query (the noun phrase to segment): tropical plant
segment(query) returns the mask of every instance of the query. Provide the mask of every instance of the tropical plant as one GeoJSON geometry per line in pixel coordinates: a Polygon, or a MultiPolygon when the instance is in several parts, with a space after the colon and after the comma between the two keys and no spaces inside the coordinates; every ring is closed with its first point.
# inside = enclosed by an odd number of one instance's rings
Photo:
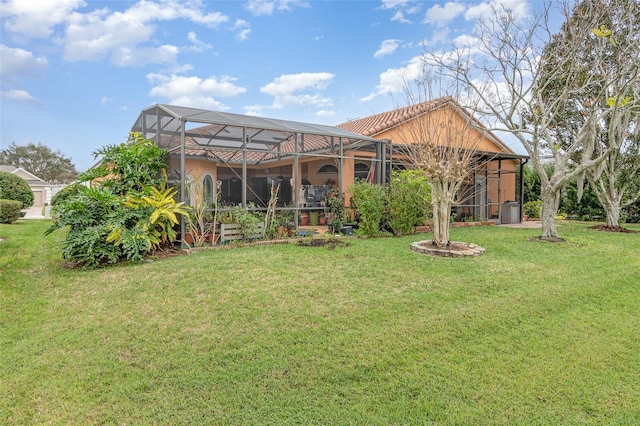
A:
{"type": "Polygon", "coordinates": [[[56,202],[52,213],[56,219],[46,233],[51,233],[57,229],[69,227],[63,243],[63,257],[82,266],[91,268],[125,259],[136,262],[142,260],[149,252],[175,240],[176,236],[175,226],[180,222],[178,216],[187,214],[189,210],[175,200],[176,190],[167,186],[167,178],[164,169],[164,153],[152,141],[144,140],[140,135],[132,133],[129,143],[105,148],[98,151],[104,155],[102,166],[83,174],[82,178],[94,181],[92,188],[81,185],[74,186],[56,202]]]}
{"type": "Polygon", "coordinates": [[[205,245],[211,236],[215,234],[215,230],[218,219],[218,198],[219,192],[215,191],[215,196],[205,194],[205,190],[203,182],[199,176],[192,176],[187,185],[187,191],[190,195],[191,204],[189,214],[185,216],[187,231],[191,236],[194,247],[200,247],[205,245]]]}
{"type": "Polygon", "coordinates": [[[69,185],[65,187],[59,191],[52,197],[51,202],[51,206],[54,207],[59,203],[70,198],[79,194],[80,188],[84,186],[80,183],[75,183],[69,185]]]}
{"type": "Polygon", "coordinates": [[[128,260],[139,261],[151,250],[159,248],[161,244],[175,241],[177,234],[175,228],[179,223],[178,215],[187,215],[190,211],[183,206],[182,202],[175,202],[176,188],[165,188],[159,189],[151,187],[148,195],[133,198],[124,202],[123,206],[129,214],[109,219],[113,229],[107,237],[107,241],[122,246],[123,252],[128,260]],[[132,220],[121,220],[127,216],[132,220]]]}
{"type": "Polygon", "coordinates": [[[166,166],[165,158],[167,153],[157,146],[154,141],[145,139],[140,133],[131,132],[127,143],[116,145],[108,145],[93,152],[95,159],[100,158],[100,165],[86,172],[80,176],[80,181],[90,181],[99,180],[101,186],[111,189],[115,194],[122,195],[134,193],[143,194],[148,187],[161,187],[166,178],[162,173],[166,166]]]}

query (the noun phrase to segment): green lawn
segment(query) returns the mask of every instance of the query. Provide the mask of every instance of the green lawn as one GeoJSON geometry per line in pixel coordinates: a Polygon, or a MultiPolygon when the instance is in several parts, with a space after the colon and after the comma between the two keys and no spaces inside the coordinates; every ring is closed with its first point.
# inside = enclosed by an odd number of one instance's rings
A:
{"type": "Polygon", "coordinates": [[[440,424],[481,425],[640,424],[640,234],[611,234],[588,230],[584,224],[563,224],[558,228],[566,243],[532,242],[540,230],[493,227],[453,228],[452,240],[473,242],[486,248],[486,253],[474,259],[433,258],[409,251],[409,243],[429,236],[351,240],[352,245],[332,250],[288,244],[205,251],[138,265],[122,265],[95,271],[65,269],[55,246],[61,235],[42,236],[48,221],[23,221],[0,229],[0,349],[0,424],[119,424],[339,425],[440,424]]]}

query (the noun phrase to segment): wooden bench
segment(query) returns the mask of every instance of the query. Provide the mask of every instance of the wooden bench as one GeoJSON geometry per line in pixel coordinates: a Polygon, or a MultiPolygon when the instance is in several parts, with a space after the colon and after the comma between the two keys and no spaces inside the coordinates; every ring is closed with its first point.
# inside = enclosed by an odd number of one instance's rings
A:
{"type": "Polygon", "coordinates": [[[229,224],[220,224],[220,237],[222,244],[231,241],[237,241],[258,239],[263,237],[264,233],[264,223],[260,222],[257,226],[258,233],[255,235],[244,236],[240,225],[235,223],[229,224]]]}

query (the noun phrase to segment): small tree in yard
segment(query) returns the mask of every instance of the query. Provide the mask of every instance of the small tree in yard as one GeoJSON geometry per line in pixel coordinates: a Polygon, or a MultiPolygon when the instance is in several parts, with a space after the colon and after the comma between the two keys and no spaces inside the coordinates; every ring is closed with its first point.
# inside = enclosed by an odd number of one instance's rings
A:
{"type": "MultiPolygon", "coordinates": [[[[482,134],[477,122],[465,112],[453,98],[444,98],[437,101],[417,103],[424,108],[424,112],[406,123],[399,128],[399,140],[408,159],[426,178],[431,189],[431,199],[433,222],[433,243],[440,247],[449,246],[449,228],[452,204],[456,203],[461,187],[476,165],[474,160],[482,134]]],[[[408,88],[409,101],[414,105],[416,100],[408,88]]],[[[418,101],[425,99],[418,93],[418,101]]]]}

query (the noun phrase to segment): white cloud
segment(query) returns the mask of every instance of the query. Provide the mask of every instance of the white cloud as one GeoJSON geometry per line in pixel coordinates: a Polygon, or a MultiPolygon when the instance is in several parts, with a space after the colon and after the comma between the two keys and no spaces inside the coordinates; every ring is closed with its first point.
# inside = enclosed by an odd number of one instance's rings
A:
{"type": "Polygon", "coordinates": [[[0,43],[0,62],[2,65],[0,68],[0,79],[5,85],[15,81],[17,77],[28,75],[32,76],[36,76],[44,72],[48,67],[48,63],[46,59],[42,57],[35,57],[32,52],[22,49],[9,47],[0,43]]]}
{"type": "Polygon", "coordinates": [[[243,41],[247,40],[251,32],[250,25],[247,21],[241,19],[237,19],[234,25],[231,30],[238,31],[236,37],[239,41],[243,41]]]}
{"type": "Polygon", "coordinates": [[[412,15],[419,12],[419,5],[412,5],[413,2],[406,0],[382,0],[380,8],[384,10],[395,10],[391,18],[391,21],[402,23],[412,23],[411,20],[406,17],[406,15],[412,15]]]}
{"type": "Polygon", "coordinates": [[[485,1],[475,6],[468,8],[464,15],[466,20],[470,21],[475,20],[485,19],[493,15],[493,9],[512,11],[517,17],[522,18],[529,16],[529,5],[527,0],[492,0],[490,1],[485,1]]]}
{"type": "Polygon", "coordinates": [[[213,28],[228,21],[228,17],[218,12],[203,13],[198,3],[183,3],[176,0],[162,0],[156,2],[143,0],[123,12],[111,12],[107,9],[96,10],[86,14],[74,13],[68,17],[65,46],[65,59],[72,61],[96,61],[108,58],[117,66],[140,66],[150,63],[170,63],[175,62],[179,49],[172,45],[155,46],[149,45],[156,30],[153,24],[158,21],[184,19],[213,28]]]}
{"type": "Polygon", "coordinates": [[[224,110],[229,109],[215,98],[222,97],[233,97],[246,92],[246,88],[234,84],[235,78],[228,76],[222,76],[219,78],[215,76],[204,79],[194,76],[189,77],[185,76],[153,74],[152,73],[147,75],[147,79],[154,87],[150,90],[150,95],[164,98],[168,100],[168,103],[179,105],[185,105],[210,109],[224,110]]]}
{"type": "Polygon", "coordinates": [[[331,98],[323,97],[316,95],[304,94],[297,95],[291,94],[281,95],[276,96],[272,105],[272,108],[278,109],[282,109],[288,106],[297,106],[304,107],[308,106],[317,107],[329,107],[333,106],[333,102],[331,98]]]}
{"type": "Polygon", "coordinates": [[[245,115],[255,116],[260,117],[264,116],[263,111],[264,106],[258,105],[250,105],[244,107],[245,113],[245,115]]]}
{"type": "Polygon", "coordinates": [[[335,76],[334,74],[323,72],[319,72],[315,73],[304,73],[283,75],[277,78],[272,82],[260,88],[260,91],[274,96],[283,95],[287,95],[299,91],[307,89],[314,89],[323,90],[330,84],[335,76]]]}
{"type": "Polygon", "coordinates": [[[391,54],[396,51],[399,46],[399,40],[393,39],[383,40],[378,50],[372,55],[377,59],[387,55],[391,54]]]}
{"type": "Polygon", "coordinates": [[[48,61],[44,58],[34,56],[32,52],[17,48],[12,48],[0,43],[0,74],[0,86],[4,88],[2,92],[2,97],[8,99],[25,103],[38,104],[39,100],[27,91],[19,88],[21,79],[26,76],[31,77],[35,77],[45,72],[48,67],[48,61]]]}
{"type": "Polygon", "coordinates": [[[193,31],[189,31],[188,35],[187,36],[188,40],[193,44],[189,47],[189,50],[199,53],[212,48],[211,44],[206,43],[198,39],[198,38],[197,34],[193,31]]]}
{"type": "Polygon", "coordinates": [[[24,103],[38,104],[39,100],[26,91],[22,90],[10,90],[6,91],[0,91],[2,97],[24,103]]]}
{"type": "Polygon", "coordinates": [[[409,61],[407,65],[399,68],[390,68],[379,75],[380,81],[373,92],[360,100],[364,101],[369,101],[381,95],[402,93],[407,83],[413,81],[421,76],[423,68],[423,61],[421,56],[416,56],[409,61]]]}
{"type": "Polygon", "coordinates": [[[443,27],[450,21],[462,14],[466,9],[463,4],[455,2],[447,2],[444,6],[436,5],[427,10],[424,21],[426,23],[434,23],[438,27],[443,27]]]}
{"type": "Polygon", "coordinates": [[[291,11],[295,7],[309,7],[309,5],[306,1],[294,0],[249,0],[245,7],[245,9],[255,16],[270,15],[276,10],[281,11],[291,11]]]}
{"type": "Polygon", "coordinates": [[[408,4],[408,0],[382,0],[381,8],[384,9],[393,9],[399,7],[403,7],[407,5],[408,4]]]}
{"type": "Polygon", "coordinates": [[[335,115],[335,111],[331,110],[319,110],[316,114],[316,116],[321,117],[331,117],[335,115]]]}
{"type": "Polygon", "coordinates": [[[317,92],[325,89],[332,82],[335,75],[330,73],[322,72],[316,73],[304,73],[283,75],[277,78],[272,82],[260,88],[261,92],[274,96],[272,108],[280,109],[286,106],[310,106],[324,108],[333,106],[333,101],[329,98],[320,96],[317,92]]]}
{"type": "Polygon", "coordinates": [[[72,11],[87,5],[83,0],[49,0],[45,1],[27,0],[10,0],[2,2],[3,15],[6,19],[5,24],[5,28],[9,31],[17,35],[28,38],[48,38],[52,32],[52,28],[59,24],[64,23],[69,15],[72,11]]]}
{"type": "Polygon", "coordinates": [[[408,19],[404,17],[404,13],[401,11],[396,11],[393,16],[392,15],[391,21],[403,23],[410,23],[412,22],[408,19]]]}

